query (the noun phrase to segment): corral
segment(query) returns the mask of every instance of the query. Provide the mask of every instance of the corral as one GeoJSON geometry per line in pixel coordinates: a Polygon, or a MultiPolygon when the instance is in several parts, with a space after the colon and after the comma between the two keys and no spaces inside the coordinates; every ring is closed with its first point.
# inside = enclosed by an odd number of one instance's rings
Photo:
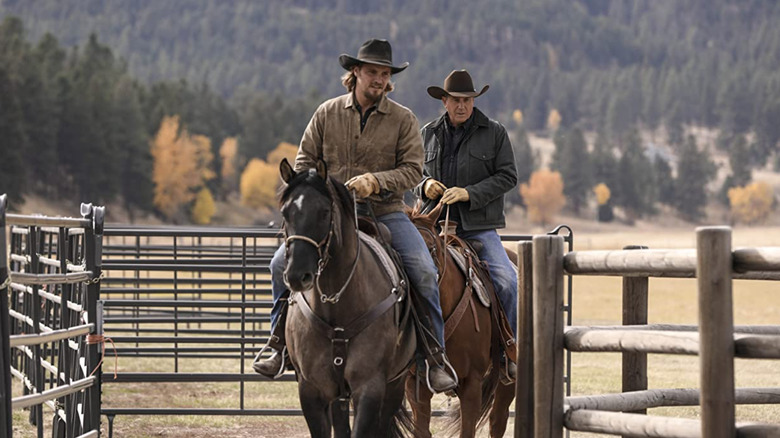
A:
{"type": "MultiPolygon", "coordinates": [[[[110,227],[102,229],[102,210],[87,206],[81,219],[8,215],[11,239],[10,275],[0,270],[1,292],[11,294],[13,328],[4,325],[3,350],[15,353],[3,357],[3,367],[14,365],[16,378],[28,379],[24,407],[46,400],[56,413],[52,436],[95,436],[100,414],[108,418],[108,435],[115,417],[126,415],[301,415],[299,410],[257,406],[246,389],[266,380],[247,369],[253,355],[268,337],[269,281],[267,263],[278,242],[278,230],[252,228],[110,227]],[[166,383],[221,384],[237,386],[239,395],[230,406],[205,406],[200,399],[187,408],[166,408],[166,383]],[[116,406],[106,395],[128,384],[145,384],[149,391],[141,396],[162,401],[159,407],[116,406]],[[34,337],[39,344],[20,346],[34,337]]],[[[515,436],[561,436],[563,429],[641,436],[773,436],[779,433],[776,426],[734,425],[734,405],[742,403],[777,403],[780,392],[777,388],[737,388],[727,385],[735,357],[778,357],[778,327],[732,327],[730,306],[731,278],[776,279],[780,260],[775,249],[741,249],[731,252],[728,229],[700,230],[703,236],[716,236],[717,243],[704,245],[721,251],[627,249],[623,251],[563,251],[563,241],[573,238],[552,236],[512,236],[522,254],[520,292],[521,335],[526,379],[519,384],[515,436]],[[635,327],[571,327],[571,318],[564,322],[572,298],[563,299],[565,276],[604,275],[624,277],[624,324],[635,327]],[[694,326],[647,324],[648,277],[694,277],[699,271],[700,293],[713,293],[701,272],[713,272],[720,299],[703,299],[701,311],[719,318],[702,318],[701,329],[694,326]],[[572,351],[624,351],[623,390],[630,394],[564,398],[571,373],[562,355],[572,351]],[[646,353],[700,354],[704,379],[701,389],[647,390],[646,353]],[[628,414],[659,406],[700,405],[703,421],[628,414]],[[717,340],[725,349],[704,347],[717,340]]],[[[39,405],[30,412],[40,437],[51,422],[39,405]]],[[[11,436],[11,403],[5,401],[3,412],[6,436],[11,436]]],[[[4,376],[4,394],[10,395],[10,372],[4,376]]],[[[22,407],[20,400],[14,399],[13,408],[22,407]]]]}

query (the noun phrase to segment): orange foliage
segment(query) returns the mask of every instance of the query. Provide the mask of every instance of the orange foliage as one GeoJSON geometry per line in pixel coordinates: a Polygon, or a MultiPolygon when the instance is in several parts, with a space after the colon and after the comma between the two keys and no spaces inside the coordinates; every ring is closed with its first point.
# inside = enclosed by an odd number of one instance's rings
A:
{"type": "Polygon", "coordinates": [[[213,158],[209,139],[200,135],[190,135],[185,129],[181,129],[178,115],[164,118],[156,135],[151,144],[151,152],[153,159],[154,205],[169,219],[179,212],[183,204],[190,202],[194,199],[196,191],[207,181],[214,177],[214,173],[210,168],[213,158]]]}
{"type": "Polygon", "coordinates": [[[551,222],[565,204],[566,200],[563,194],[563,181],[559,172],[554,172],[544,169],[532,173],[528,184],[524,183],[520,185],[520,192],[522,196],[524,204],[527,206],[529,219],[534,223],[538,223],[544,226],[551,222]]]}
{"type": "Polygon", "coordinates": [[[609,200],[611,196],[611,192],[607,185],[603,183],[600,183],[593,188],[593,189],[598,205],[605,205],[609,200]]]}
{"type": "Polygon", "coordinates": [[[216,206],[212,195],[208,188],[204,187],[197,194],[192,211],[192,219],[196,224],[205,225],[210,223],[212,218],[216,212],[216,206]]]}
{"type": "Polygon", "coordinates": [[[774,199],[773,189],[767,183],[761,182],[755,182],[743,187],[735,187],[728,190],[728,197],[730,202],[732,215],[736,222],[748,224],[755,224],[760,223],[766,220],[772,210],[774,199]]]}
{"type": "Polygon", "coordinates": [[[290,143],[284,142],[280,142],[276,148],[268,153],[267,158],[267,163],[278,166],[281,162],[283,158],[287,158],[289,163],[294,163],[298,151],[298,147],[290,143]]]}
{"type": "Polygon", "coordinates": [[[224,180],[231,180],[236,174],[236,160],[238,148],[236,137],[229,137],[224,140],[220,148],[219,153],[222,163],[221,175],[224,180]]]}
{"type": "Polygon", "coordinates": [[[276,206],[276,189],[280,181],[278,165],[270,164],[260,159],[254,158],[248,163],[241,176],[240,184],[241,200],[242,204],[253,208],[270,207],[276,206]]]}

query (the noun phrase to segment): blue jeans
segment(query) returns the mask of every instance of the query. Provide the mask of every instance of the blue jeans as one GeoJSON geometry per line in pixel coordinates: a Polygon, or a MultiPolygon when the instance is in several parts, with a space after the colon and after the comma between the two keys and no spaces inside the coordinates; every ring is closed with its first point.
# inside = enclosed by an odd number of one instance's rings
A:
{"type": "MultiPolygon", "coordinates": [[[[420,234],[405,213],[395,212],[377,217],[377,220],[387,226],[392,234],[391,246],[397,251],[403,261],[404,267],[410,282],[423,302],[427,306],[434,333],[440,345],[444,347],[443,329],[444,325],[439,298],[439,291],[437,281],[437,269],[420,234]]],[[[283,303],[279,299],[286,289],[283,279],[285,246],[283,243],[273,256],[270,265],[272,276],[272,291],[274,303],[271,313],[272,328],[276,326],[283,303]]]]}
{"type": "Polygon", "coordinates": [[[486,262],[496,291],[515,337],[517,337],[517,274],[514,266],[506,253],[499,236],[495,230],[462,232],[458,234],[460,238],[478,240],[483,244],[483,248],[480,252],[479,256],[481,260],[486,262]]]}

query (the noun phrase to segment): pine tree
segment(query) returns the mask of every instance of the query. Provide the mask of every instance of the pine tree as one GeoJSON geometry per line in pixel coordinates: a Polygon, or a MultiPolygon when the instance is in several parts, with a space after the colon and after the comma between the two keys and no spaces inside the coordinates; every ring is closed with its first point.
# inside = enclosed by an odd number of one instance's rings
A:
{"type": "Polygon", "coordinates": [[[657,154],[653,162],[654,176],[656,182],[658,195],[658,201],[663,204],[671,206],[675,205],[675,189],[674,180],[671,167],[666,159],[657,154]]]}
{"type": "Polygon", "coordinates": [[[695,221],[701,219],[703,215],[703,209],[707,202],[707,184],[715,177],[716,167],[707,153],[699,150],[694,137],[690,134],[683,146],[679,158],[677,176],[675,180],[676,206],[679,213],[687,220],[695,221]]]}
{"type": "Polygon", "coordinates": [[[625,209],[628,219],[632,220],[654,212],[656,196],[651,163],[645,154],[645,149],[640,140],[638,131],[633,130],[627,135],[626,149],[618,162],[617,183],[614,188],[616,203],[625,209]]]}
{"type": "Polygon", "coordinates": [[[145,121],[142,113],[136,84],[131,79],[124,77],[117,85],[114,95],[114,100],[121,103],[113,114],[113,119],[111,137],[113,142],[118,146],[119,161],[123,163],[120,181],[120,191],[131,222],[133,222],[137,211],[150,211],[153,207],[153,194],[152,171],[153,163],[149,145],[149,141],[145,129],[145,121]]]}
{"type": "Polygon", "coordinates": [[[7,194],[12,205],[22,203],[25,192],[25,168],[22,158],[22,153],[27,143],[22,126],[22,112],[9,75],[1,63],[0,66],[0,158],[0,194],[7,194]]]}
{"type": "Polygon", "coordinates": [[[728,149],[729,161],[731,172],[725,179],[722,186],[718,197],[721,202],[728,206],[729,200],[728,193],[731,188],[736,187],[743,187],[749,184],[752,179],[752,174],[748,149],[747,140],[743,134],[734,136],[728,149]]]}
{"type": "MultiPolygon", "coordinates": [[[[524,127],[520,127],[516,132],[514,140],[512,143],[518,180],[518,185],[528,181],[531,175],[537,166],[537,158],[534,154],[526,131],[524,127]]],[[[505,199],[508,205],[517,205],[524,206],[518,189],[516,188],[507,193],[505,199]]]]}
{"type": "Polygon", "coordinates": [[[579,214],[581,208],[585,205],[589,191],[592,186],[590,160],[586,142],[582,132],[578,127],[567,131],[560,130],[556,135],[554,141],[556,148],[553,158],[552,168],[560,172],[564,182],[564,192],[575,214],[579,214]]]}

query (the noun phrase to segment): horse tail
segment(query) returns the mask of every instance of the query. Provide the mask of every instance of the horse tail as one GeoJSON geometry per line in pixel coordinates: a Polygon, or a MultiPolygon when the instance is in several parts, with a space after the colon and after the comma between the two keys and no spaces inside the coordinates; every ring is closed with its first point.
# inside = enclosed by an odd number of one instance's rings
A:
{"type": "Polygon", "coordinates": [[[389,432],[389,438],[404,438],[412,436],[415,428],[412,416],[408,410],[402,405],[401,405],[394,415],[389,432]]]}
{"type": "MultiPolygon", "coordinates": [[[[489,419],[499,381],[499,374],[498,361],[495,361],[488,375],[482,382],[482,396],[476,429],[478,430],[484,426],[489,419]]],[[[443,436],[457,436],[461,428],[461,417],[460,402],[459,398],[455,398],[444,415],[443,436]]]]}

